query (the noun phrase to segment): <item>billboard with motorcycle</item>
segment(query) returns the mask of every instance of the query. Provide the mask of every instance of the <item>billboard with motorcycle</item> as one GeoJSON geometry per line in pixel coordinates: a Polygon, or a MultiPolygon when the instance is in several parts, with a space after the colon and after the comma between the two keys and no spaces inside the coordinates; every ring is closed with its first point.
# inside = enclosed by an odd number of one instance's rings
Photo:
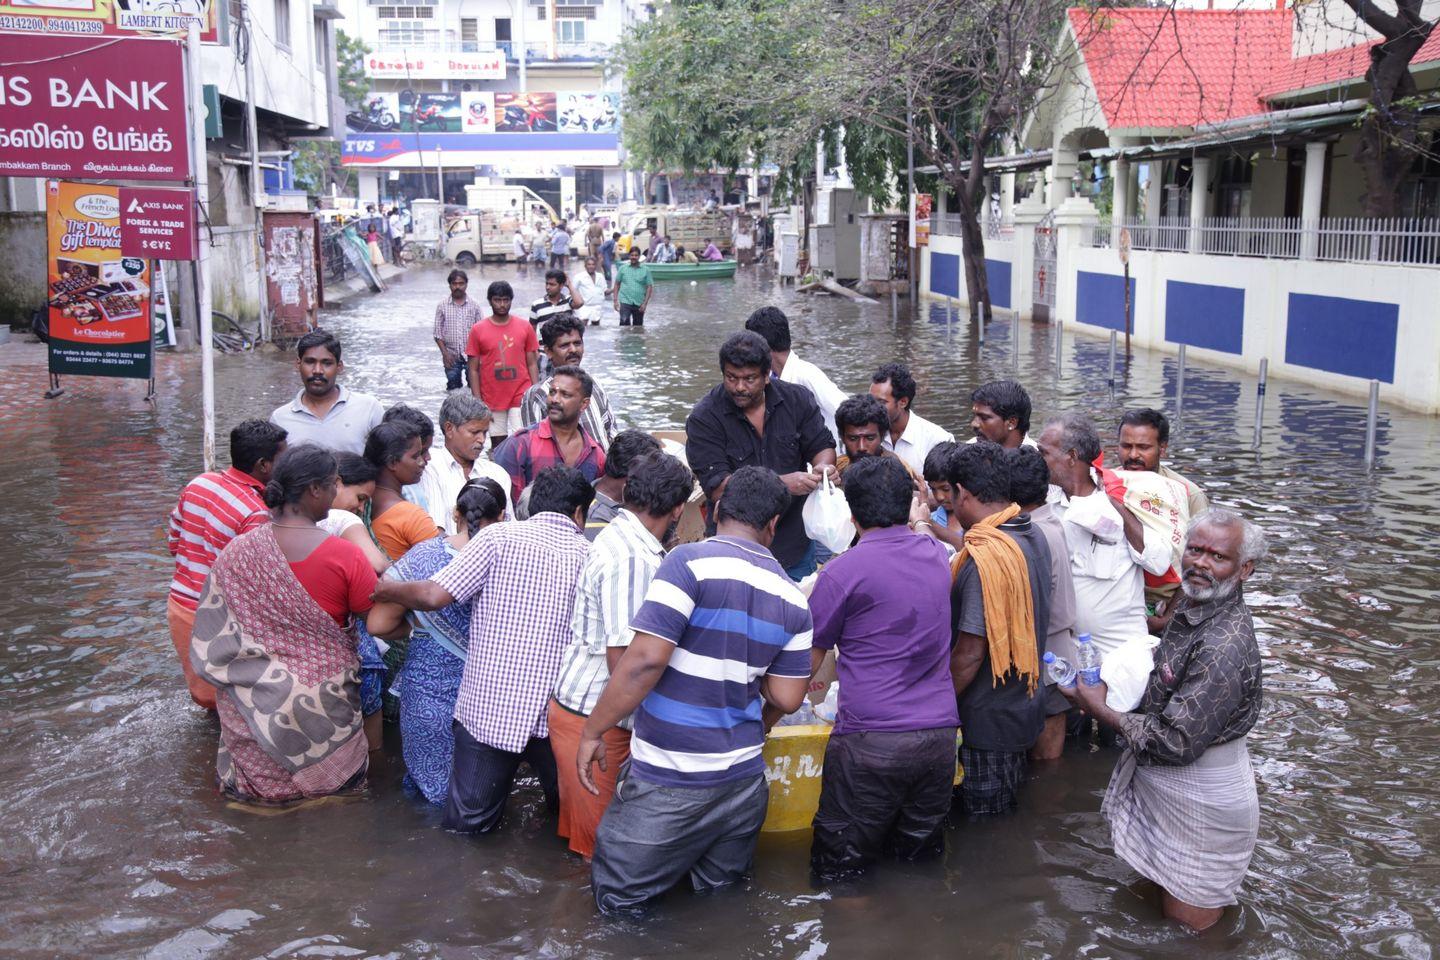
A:
{"type": "Polygon", "coordinates": [[[565,92],[557,95],[558,129],[562,132],[578,132],[601,133],[618,132],[620,123],[620,107],[619,94],[614,92],[565,92]]]}

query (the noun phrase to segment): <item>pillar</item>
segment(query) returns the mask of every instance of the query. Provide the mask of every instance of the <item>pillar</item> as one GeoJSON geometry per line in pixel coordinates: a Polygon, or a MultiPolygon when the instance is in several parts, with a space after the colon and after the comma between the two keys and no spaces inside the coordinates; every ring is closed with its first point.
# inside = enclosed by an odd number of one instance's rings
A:
{"type": "Polygon", "coordinates": [[[1323,204],[1324,176],[1328,147],[1326,142],[1306,143],[1301,213],[1302,229],[1301,259],[1317,259],[1319,244],[1319,224],[1323,204]]]}
{"type": "Polygon", "coordinates": [[[1050,179],[1048,189],[1047,206],[1052,209],[1057,208],[1072,196],[1072,178],[1078,167],[1078,151],[1057,145],[1053,150],[1051,164],[1049,168],[1050,179]]]}
{"type": "Polygon", "coordinates": [[[1000,215],[1002,224],[1013,221],[1014,199],[1016,176],[1014,172],[1005,172],[1000,175],[1000,215]]]}
{"type": "Polygon", "coordinates": [[[1162,201],[1165,161],[1161,160],[1152,160],[1146,164],[1148,176],[1144,193],[1144,217],[1147,222],[1153,224],[1159,221],[1162,201]]]}
{"type": "Polygon", "coordinates": [[[1211,161],[1209,157],[1195,156],[1192,161],[1192,178],[1190,198],[1190,222],[1189,253],[1200,253],[1202,248],[1200,228],[1208,213],[1209,200],[1210,167],[1211,161]]]}
{"type": "Polygon", "coordinates": [[[1112,222],[1112,244],[1118,245],[1119,232],[1126,224],[1131,215],[1132,206],[1131,195],[1131,163],[1122,156],[1115,161],[1113,173],[1112,222]]]}
{"type": "Polygon", "coordinates": [[[1074,320],[1077,314],[1076,295],[1077,251],[1089,245],[1098,221],[1098,211],[1088,198],[1072,197],[1055,211],[1056,251],[1057,258],[1055,274],[1056,298],[1055,314],[1050,319],[1074,320]]]}

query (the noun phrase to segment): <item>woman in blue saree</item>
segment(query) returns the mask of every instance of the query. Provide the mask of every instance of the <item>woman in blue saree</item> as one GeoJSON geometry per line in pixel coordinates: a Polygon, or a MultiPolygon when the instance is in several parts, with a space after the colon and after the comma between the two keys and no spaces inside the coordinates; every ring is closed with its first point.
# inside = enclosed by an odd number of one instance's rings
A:
{"type": "MultiPolygon", "coordinates": [[[[396,604],[377,603],[366,618],[370,632],[384,639],[404,633],[408,624],[410,636],[405,662],[395,684],[399,691],[402,751],[407,771],[406,779],[432,804],[442,804],[446,798],[453,754],[452,722],[470,637],[471,603],[455,603],[434,612],[407,611],[396,604]]],[[[493,479],[477,478],[467,482],[456,499],[457,534],[447,537],[436,537],[413,546],[389,567],[384,576],[403,581],[428,579],[445,567],[480,529],[504,518],[505,493],[493,479]]]]}

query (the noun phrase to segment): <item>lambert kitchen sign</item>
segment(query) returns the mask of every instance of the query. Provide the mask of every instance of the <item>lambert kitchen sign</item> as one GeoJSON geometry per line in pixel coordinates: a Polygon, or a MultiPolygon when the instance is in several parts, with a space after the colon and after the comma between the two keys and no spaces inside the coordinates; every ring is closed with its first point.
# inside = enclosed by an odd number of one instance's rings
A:
{"type": "Polygon", "coordinates": [[[106,179],[180,181],[188,177],[190,168],[185,131],[185,95],[180,44],[169,40],[0,34],[0,176],[31,176],[58,179],[106,179]]]}

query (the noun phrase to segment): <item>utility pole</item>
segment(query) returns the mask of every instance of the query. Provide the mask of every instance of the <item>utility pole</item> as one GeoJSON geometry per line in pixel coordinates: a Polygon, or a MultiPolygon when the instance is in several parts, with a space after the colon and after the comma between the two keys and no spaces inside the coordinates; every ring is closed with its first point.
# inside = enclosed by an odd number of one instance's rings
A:
{"type": "Polygon", "coordinates": [[[212,307],[209,265],[211,234],[209,223],[209,190],[203,122],[200,117],[203,101],[203,88],[200,75],[200,36],[198,20],[191,18],[188,22],[185,46],[188,92],[187,100],[190,119],[188,134],[196,204],[199,212],[197,227],[199,231],[198,256],[194,263],[194,291],[200,342],[202,393],[203,465],[207,472],[215,469],[215,411],[212,307]]]}
{"type": "Polygon", "coordinates": [[[250,0],[241,0],[241,24],[244,36],[244,70],[246,109],[247,147],[249,156],[251,197],[255,225],[254,246],[257,266],[258,304],[260,323],[260,340],[269,342],[272,335],[268,305],[268,286],[266,276],[263,231],[263,210],[264,206],[263,171],[260,165],[258,142],[253,32],[250,0]]]}
{"type": "Polygon", "coordinates": [[[907,184],[910,221],[908,264],[909,295],[912,310],[917,308],[918,277],[917,276],[919,259],[916,252],[916,200],[914,176],[913,92],[907,78],[906,96],[907,100],[906,133],[907,141],[907,184]]]}

